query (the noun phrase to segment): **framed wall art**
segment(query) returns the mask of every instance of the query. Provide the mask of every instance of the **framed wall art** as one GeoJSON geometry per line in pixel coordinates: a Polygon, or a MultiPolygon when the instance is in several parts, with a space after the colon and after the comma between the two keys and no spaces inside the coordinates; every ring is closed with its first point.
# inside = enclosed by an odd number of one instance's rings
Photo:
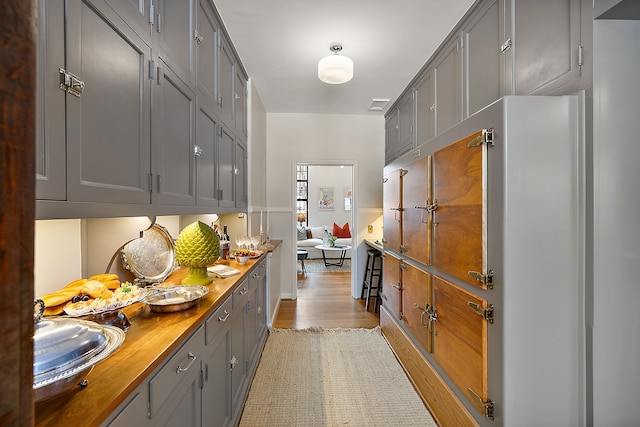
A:
{"type": "Polygon", "coordinates": [[[350,211],[351,209],[352,195],[352,188],[350,187],[344,187],[344,210],[346,211],[350,211]]]}
{"type": "Polygon", "coordinates": [[[319,197],[318,210],[334,210],[334,187],[319,187],[319,197]]]}

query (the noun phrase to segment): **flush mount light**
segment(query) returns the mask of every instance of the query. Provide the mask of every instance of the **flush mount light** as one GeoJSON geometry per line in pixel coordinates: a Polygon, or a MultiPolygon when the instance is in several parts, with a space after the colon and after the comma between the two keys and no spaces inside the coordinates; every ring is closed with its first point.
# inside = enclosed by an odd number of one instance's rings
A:
{"type": "Polygon", "coordinates": [[[338,55],[338,54],[342,49],[342,44],[338,43],[332,43],[330,46],[330,50],[334,54],[325,57],[320,60],[318,64],[318,76],[321,81],[330,84],[340,84],[345,83],[352,79],[353,75],[353,62],[349,57],[338,55]]]}

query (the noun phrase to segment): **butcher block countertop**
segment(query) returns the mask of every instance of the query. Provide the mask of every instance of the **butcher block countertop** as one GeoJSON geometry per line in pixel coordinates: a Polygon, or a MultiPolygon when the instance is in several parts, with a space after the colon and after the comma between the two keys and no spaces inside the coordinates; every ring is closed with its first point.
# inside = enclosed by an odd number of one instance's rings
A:
{"type": "MultiPolygon", "coordinates": [[[[245,266],[240,266],[233,260],[229,260],[229,265],[240,270],[241,274],[224,279],[216,278],[208,285],[209,293],[201,299],[198,305],[187,310],[171,313],[153,313],[146,304],[136,303],[122,309],[129,319],[131,325],[127,331],[124,343],[109,357],[95,365],[87,377],[88,385],[83,389],[79,387],[72,392],[37,405],[35,410],[36,426],[97,426],[107,418],[157,367],[161,365],[182,342],[204,322],[248,274],[252,267],[266,257],[267,251],[261,257],[249,260],[245,266]]],[[[180,269],[172,273],[163,284],[164,286],[179,285],[187,273],[187,269],[180,269]]],[[[271,242],[276,247],[280,242],[271,242]]]]}

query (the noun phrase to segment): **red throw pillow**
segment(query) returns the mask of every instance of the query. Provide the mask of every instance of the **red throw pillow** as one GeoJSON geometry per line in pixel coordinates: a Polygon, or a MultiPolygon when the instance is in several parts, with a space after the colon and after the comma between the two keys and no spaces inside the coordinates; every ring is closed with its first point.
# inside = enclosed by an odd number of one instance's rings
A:
{"type": "Polygon", "coordinates": [[[333,230],[332,235],[338,238],[351,238],[351,236],[348,222],[346,223],[345,223],[343,227],[339,227],[335,222],[333,225],[333,230]]]}

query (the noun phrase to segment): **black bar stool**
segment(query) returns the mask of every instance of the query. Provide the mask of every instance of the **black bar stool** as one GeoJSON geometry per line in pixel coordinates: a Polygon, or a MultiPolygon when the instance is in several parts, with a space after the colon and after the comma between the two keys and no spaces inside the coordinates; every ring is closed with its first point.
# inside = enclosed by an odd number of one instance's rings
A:
{"type": "Polygon", "coordinates": [[[377,311],[378,304],[381,300],[380,294],[381,292],[382,278],[382,260],[381,253],[375,249],[367,250],[367,258],[361,294],[361,299],[365,297],[365,289],[366,291],[366,302],[365,307],[367,311],[369,310],[370,300],[371,298],[375,298],[373,312],[376,313],[377,311]],[[375,295],[372,295],[372,289],[376,290],[375,295]],[[377,280],[374,287],[374,279],[378,279],[377,280]]]}

